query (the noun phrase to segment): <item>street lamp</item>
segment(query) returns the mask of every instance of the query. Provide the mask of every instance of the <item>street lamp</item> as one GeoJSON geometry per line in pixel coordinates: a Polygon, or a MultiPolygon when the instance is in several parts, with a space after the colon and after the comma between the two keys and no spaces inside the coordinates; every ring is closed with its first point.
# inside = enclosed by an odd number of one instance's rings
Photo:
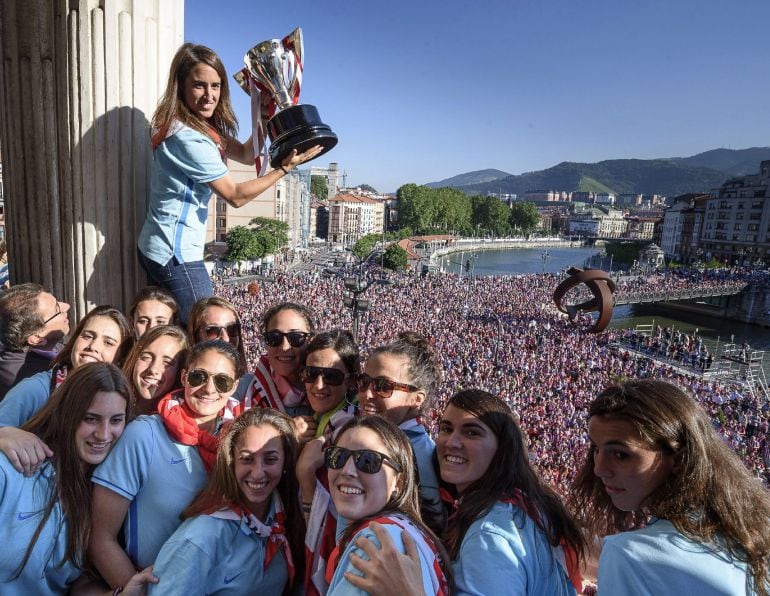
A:
{"type": "Polygon", "coordinates": [[[352,309],[353,313],[353,326],[352,331],[355,341],[358,342],[358,335],[360,324],[360,319],[361,313],[369,312],[371,305],[371,301],[359,297],[363,294],[373,285],[380,283],[387,283],[386,280],[378,279],[372,281],[362,280],[360,274],[355,277],[348,277],[344,279],[345,288],[349,291],[349,295],[343,299],[344,306],[352,309]]]}

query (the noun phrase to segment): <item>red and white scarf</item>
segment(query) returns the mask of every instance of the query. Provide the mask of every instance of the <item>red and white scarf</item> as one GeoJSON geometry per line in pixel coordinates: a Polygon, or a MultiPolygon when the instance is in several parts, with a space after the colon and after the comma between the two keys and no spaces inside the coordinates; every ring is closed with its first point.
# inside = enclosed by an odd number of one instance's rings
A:
{"type": "Polygon", "coordinates": [[[294,388],[286,378],[276,374],[270,365],[267,355],[262,355],[259,360],[253,374],[254,378],[246,392],[243,403],[244,411],[256,407],[276,409],[285,413],[287,407],[293,407],[301,404],[306,398],[304,391],[294,388]]]}
{"type": "Polygon", "coordinates": [[[328,583],[325,577],[328,561],[336,546],[336,535],[338,515],[331,498],[328,486],[328,471],[325,466],[318,469],[316,474],[317,480],[315,492],[313,496],[311,511],[308,520],[305,541],[306,564],[304,584],[306,596],[321,596],[328,592],[328,583]]]}
{"type": "MultiPolygon", "coordinates": [[[[167,431],[173,440],[185,445],[196,446],[207,472],[211,472],[215,463],[218,440],[216,436],[200,428],[196,421],[196,415],[184,399],[184,389],[180,389],[170,393],[158,402],[158,412],[167,431]]],[[[223,421],[233,420],[238,412],[239,402],[232,398],[228,398],[224,407],[218,414],[218,418],[223,421]]]]}
{"type": "Polygon", "coordinates": [[[265,524],[246,508],[240,505],[233,504],[207,514],[215,518],[240,522],[247,526],[256,535],[263,539],[267,539],[264,560],[264,569],[266,570],[275,556],[282,551],[287,564],[289,579],[289,585],[293,585],[295,570],[291,549],[286,534],[285,520],[286,516],[280,496],[276,490],[272,492],[272,509],[275,517],[270,525],[265,524]]]}
{"type": "MultiPolygon", "coordinates": [[[[417,545],[420,558],[428,563],[433,572],[430,576],[432,587],[432,595],[437,596],[449,596],[450,592],[446,578],[441,567],[440,556],[432,540],[428,537],[404,515],[396,514],[391,514],[364,521],[359,525],[351,535],[352,537],[374,521],[384,525],[395,525],[406,531],[410,535],[417,545]]],[[[335,547],[328,561],[325,580],[330,584],[340,560],[342,554],[349,544],[340,543],[335,547]]]]}

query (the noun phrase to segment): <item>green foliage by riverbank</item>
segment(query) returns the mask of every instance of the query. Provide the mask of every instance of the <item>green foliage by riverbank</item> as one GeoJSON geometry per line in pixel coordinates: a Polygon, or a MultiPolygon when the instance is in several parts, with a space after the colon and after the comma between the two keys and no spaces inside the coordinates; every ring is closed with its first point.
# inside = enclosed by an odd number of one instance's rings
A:
{"type": "Polygon", "coordinates": [[[539,219],[535,206],[529,203],[515,203],[514,206],[525,209],[520,222],[518,210],[515,223],[511,218],[512,212],[508,205],[495,197],[478,195],[469,197],[459,190],[444,187],[435,189],[410,183],[403,186],[397,190],[399,223],[403,226],[409,227],[416,233],[422,234],[445,233],[455,233],[465,236],[509,236],[513,225],[523,233],[528,233],[537,226],[539,219]]]}

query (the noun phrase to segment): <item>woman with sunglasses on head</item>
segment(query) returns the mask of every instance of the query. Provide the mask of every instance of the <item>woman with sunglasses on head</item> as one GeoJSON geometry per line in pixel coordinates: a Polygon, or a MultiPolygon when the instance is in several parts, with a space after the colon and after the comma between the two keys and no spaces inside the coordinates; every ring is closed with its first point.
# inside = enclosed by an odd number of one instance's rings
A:
{"type": "Polygon", "coordinates": [[[168,291],[156,286],[147,286],[137,293],[128,312],[128,318],[133,326],[136,338],[140,338],[148,330],[160,325],[179,325],[178,310],[178,305],[175,299],[168,291]]]}
{"type": "Polygon", "coordinates": [[[352,586],[348,578],[351,573],[356,574],[350,562],[366,554],[355,543],[364,537],[379,544],[370,524],[375,521],[382,525],[398,548],[403,551],[402,532],[406,531],[416,544],[421,565],[423,592],[429,596],[452,594],[452,574],[445,551],[436,537],[420,518],[417,482],[412,450],[406,437],[394,424],[378,416],[355,418],[344,425],[325,455],[331,493],[342,523],[337,531],[338,542],[328,564],[326,578],[329,584],[328,595],[369,593],[352,586]]]}
{"type": "Polygon", "coordinates": [[[375,349],[366,361],[363,374],[357,377],[358,395],[363,415],[380,415],[399,426],[406,434],[414,451],[418,468],[422,517],[435,532],[443,531],[445,516],[439,495],[439,481],[434,462],[435,446],[420,418],[430,405],[432,395],[437,392],[442,379],[441,364],[426,338],[412,332],[401,332],[395,341],[375,349]]]}
{"type": "Polygon", "coordinates": [[[572,503],[589,533],[595,540],[606,536],[599,561],[598,595],[697,594],[770,594],[770,495],[717,433],[708,416],[693,398],[676,386],[660,380],[632,380],[605,390],[588,406],[590,449],[573,485],[572,503]]]}
{"type": "Polygon", "coordinates": [[[49,370],[34,375],[20,382],[10,390],[0,405],[0,449],[20,472],[29,474],[52,453],[41,439],[19,428],[46,404],[53,390],[64,381],[67,375],[83,364],[91,362],[106,362],[120,365],[133,344],[133,333],[124,315],[116,308],[109,306],[98,306],[86,315],[80,322],[69,340],[53,361],[49,370]]]}
{"type": "MultiPolygon", "coordinates": [[[[54,449],[55,455],[30,477],[21,476],[4,456],[0,456],[0,537],[3,544],[0,554],[0,593],[7,595],[49,595],[70,593],[76,594],[87,585],[85,555],[90,529],[90,477],[94,467],[104,459],[121,435],[131,411],[127,381],[118,368],[108,363],[89,363],[72,372],[54,392],[44,407],[25,424],[24,429],[38,436],[54,449]]],[[[143,574],[137,586],[135,577],[131,588],[139,588],[149,575],[143,574]]]]}
{"type": "Polygon", "coordinates": [[[125,585],[136,566],[142,568],[153,563],[161,547],[179,525],[179,515],[205,485],[216,458],[217,435],[223,422],[234,418],[239,410],[239,403],[232,398],[236,380],[242,373],[242,363],[239,353],[232,345],[221,340],[209,340],[195,345],[190,351],[182,373],[182,389],[171,393],[159,401],[157,415],[141,416],[129,425],[120,444],[94,473],[93,524],[90,551],[94,564],[109,585],[115,589],[125,585]],[[117,541],[122,527],[125,542],[123,546],[117,541]]]}
{"type": "Polygon", "coordinates": [[[157,413],[157,406],[160,399],[173,390],[179,388],[179,368],[186,357],[189,344],[187,335],[179,326],[161,325],[150,329],[141,336],[125,360],[123,370],[131,384],[132,402],[136,413],[148,415],[157,413]]]}
{"type": "Polygon", "coordinates": [[[305,526],[299,507],[294,470],[298,449],[291,418],[272,409],[252,409],[239,416],[228,429],[219,443],[215,468],[207,486],[182,514],[184,521],[160,550],[153,570],[159,581],[149,592],[166,596],[199,594],[271,594],[292,593],[301,576],[304,558],[303,541],[305,526]]]}

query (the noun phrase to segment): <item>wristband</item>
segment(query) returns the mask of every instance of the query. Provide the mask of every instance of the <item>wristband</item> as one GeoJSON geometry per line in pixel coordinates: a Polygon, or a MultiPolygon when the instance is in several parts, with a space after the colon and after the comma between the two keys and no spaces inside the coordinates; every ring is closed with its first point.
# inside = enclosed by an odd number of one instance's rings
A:
{"type": "Polygon", "coordinates": [[[282,171],[283,171],[284,175],[288,174],[288,172],[284,167],[282,164],[281,166],[279,166],[282,171]]]}

